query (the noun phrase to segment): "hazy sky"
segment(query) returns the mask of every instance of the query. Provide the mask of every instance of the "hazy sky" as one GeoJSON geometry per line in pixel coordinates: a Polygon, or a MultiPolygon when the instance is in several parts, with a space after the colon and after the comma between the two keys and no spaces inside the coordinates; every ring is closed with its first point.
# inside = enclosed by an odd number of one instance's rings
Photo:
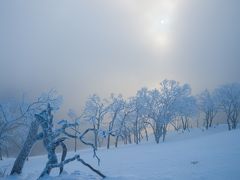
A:
{"type": "Polygon", "coordinates": [[[183,83],[190,83],[195,94],[205,88],[211,88],[227,82],[240,81],[239,75],[240,59],[240,0],[234,0],[63,0],[31,0],[27,1],[13,0],[0,0],[0,79],[1,93],[12,91],[23,91],[35,94],[54,88],[64,96],[66,107],[79,108],[89,94],[96,93],[105,97],[112,92],[121,93],[126,96],[132,95],[140,88],[144,86],[151,87],[157,87],[158,83],[165,78],[178,80],[183,83]]]}

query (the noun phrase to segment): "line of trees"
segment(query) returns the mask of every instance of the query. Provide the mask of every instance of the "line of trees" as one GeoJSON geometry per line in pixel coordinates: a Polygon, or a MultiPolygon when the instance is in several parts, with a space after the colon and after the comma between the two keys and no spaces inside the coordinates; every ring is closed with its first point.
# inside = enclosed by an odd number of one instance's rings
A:
{"type": "MultiPolygon", "coordinates": [[[[83,125],[75,122],[85,122],[88,124],[86,128],[90,128],[93,133],[92,141],[96,148],[103,146],[109,148],[112,144],[118,148],[119,142],[126,143],[140,143],[144,137],[148,141],[149,134],[153,134],[156,143],[166,139],[167,132],[170,128],[185,131],[189,129],[196,117],[201,117],[203,121],[203,126],[207,129],[213,126],[217,113],[225,113],[226,121],[229,130],[236,129],[239,121],[240,105],[240,83],[233,83],[220,86],[212,91],[206,90],[196,96],[192,96],[190,84],[182,84],[173,80],[165,80],[160,83],[158,88],[154,89],[143,88],[137,91],[135,96],[127,99],[120,95],[111,94],[110,98],[104,99],[95,94],[88,98],[82,111],[78,117],[72,109],[69,114],[71,121],[74,121],[75,125],[72,129],[76,135],[79,129],[83,125]]],[[[24,97],[21,101],[0,101],[0,160],[3,155],[8,155],[9,148],[15,146],[21,148],[25,139],[27,136],[25,132],[28,130],[35,118],[35,114],[39,114],[48,103],[54,104],[59,104],[59,97],[56,97],[52,91],[43,95],[35,101],[31,103],[27,102],[24,97]]],[[[75,144],[75,151],[77,149],[75,144]]]]}
{"type": "Polygon", "coordinates": [[[93,95],[89,97],[85,105],[83,112],[82,120],[84,120],[91,123],[96,132],[94,138],[95,145],[99,147],[101,146],[101,139],[107,137],[106,145],[109,149],[112,138],[116,148],[118,145],[120,139],[125,144],[134,142],[137,144],[145,137],[147,141],[149,133],[153,133],[156,143],[159,143],[161,138],[165,140],[168,129],[172,127],[176,130],[182,129],[184,131],[190,129],[191,123],[199,117],[203,118],[203,126],[207,129],[213,126],[214,119],[218,113],[224,113],[226,117],[226,121],[229,130],[236,129],[239,120],[240,104],[240,84],[236,83],[226,84],[218,87],[211,92],[207,89],[194,97],[191,92],[191,87],[187,84],[182,85],[178,82],[173,80],[165,80],[160,83],[159,89],[151,89],[143,88],[138,91],[135,96],[127,99],[125,99],[120,95],[112,95],[108,100],[104,99],[102,100],[98,95],[93,95]]]}

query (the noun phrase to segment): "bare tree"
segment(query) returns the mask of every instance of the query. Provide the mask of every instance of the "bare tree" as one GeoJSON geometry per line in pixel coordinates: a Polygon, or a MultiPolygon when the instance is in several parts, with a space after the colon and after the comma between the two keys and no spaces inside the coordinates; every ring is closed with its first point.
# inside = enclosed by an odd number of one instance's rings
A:
{"type": "Polygon", "coordinates": [[[168,124],[174,120],[179,113],[179,99],[180,99],[190,94],[191,89],[190,89],[189,85],[185,84],[182,86],[177,82],[173,80],[165,80],[160,83],[160,88],[159,90],[155,89],[153,90],[147,91],[147,99],[146,104],[148,121],[144,122],[150,125],[153,130],[154,135],[156,143],[160,143],[160,138],[163,137],[164,142],[167,131],[167,128],[168,124]]]}
{"type": "Polygon", "coordinates": [[[207,129],[212,126],[212,124],[213,120],[216,115],[218,111],[218,108],[217,99],[214,93],[210,93],[207,89],[201,93],[198,97],[199,110],[203,112],[205,117],[204,116],[205,128],[207,129]]]}
{"type": "Polygon", "coordinates": [[[73,109],[69,109],[68,116],[72,119],[70,120],[74,121],[75,126],[74,127],[75,136],[74,141],[74,152],[78,151],[77,150],[77,132],[79,128],[79,125],[78,127],[81,117],[83,114],[82,114],[79,116],[78,117],[73,109]]]}
{"type": "Polygon", "coordinates": [[[121,136],[123,140],[126,144],[127,138],[129,138],[129,130],[127,126],[127,121],[132,118],[130,118],[131,113],[133,113],[135,109],[134,108],[130,102],[125,101],[124,106],[124,108],[120,111],[118,116],[117,117],[116,122],[117,120],[116,125],[117,129],[115,131],[115,138],[116,136],[115,143],[115,147],[119,146],[118,145],[119,139],[121,136]]]}
{"type": "Polygon", "coordinates": [[[111,98],[110,104],[109,106],[108,111],[110,115],[110,120],[108,124],[107,142],[107,149],[111,148],[110,147],[111,136],[115,136],[114,132],[113,131],[113,130],[115,123],[116,120],[119,115],[119,113],[123,110],[125,102],[124,101],[122,96],[121,95],[115,96],[112,93],[111,98]]]}
{"type": "Polygon", "coordinates": [[[56,111],[58,109],[61,103],[62,99],[62,97],[57,95],[55,91],[50,91],[50,92],[42,94],[36,101],[32,103],[27,105],[26,107],[22,109],[22,114],[18,117],[16,119],[17,121],[24,117],[28,117],[31,123],[31,124],[29,128],[29,132],[23,145],[21,150],[16,159],[12,169],[11,174],[21,174],[25,161],[29,155],[30,152],[34,144],[38,139],[37,133],[39,128],[39,122],[35,119],[34,114],[40,112],[47,107],[47,106],[50,102],[52,106],[56,111]]]}
{"type": "Polygon", "coordinates": [[[147,89],[145,88],[143,88],[138,91],[137,92],[136,96],[133,97],[129,99],[129,103],[131,106],[133,110],[134,111],[130,114],[127,122],[128,122],[130,130],[129,132],[133,134],[134,140],[134,141],[137,145],[141,140],[143,138],[142,133],[143,130],[145,133],[146,139],[148,140],[147,124],[145,123],[146,115],[146,109],[147,111],[146,104],[146,98],[147,89]]]}
{"type": "Polygon", "coordinates": [[[85,107],[83,113],[83,119],[84,119],[91,123],[94,130],[94,144],[96,148],[100,146],[99,133],[101,131],[101,127],[104,117],[108,111],[108,107],[109,108],[106,104],[106,100],[104,101],[101,100],[99,96],[95,95],[93,95],[89,97],[85,105],[85,107]]]}
{"type": "MultiPolygon", "coordinates": [[[[52,102],[56,101],[52,95],[56,93],[53,89],[47,93],[42,94],[40,98],[38,98],[35,102],[31,103],[28,102],[25,95],[24,94],[20,100],[16,98],[6,99],[5,101],[1,101],[0,104],[0,157],[2,153],[3,150],[7,155],[8,153],[8,146],[20,148],[22,145],[22,140],[19,139],[27,137],[25,136],[23,132],[28,128],[31,123],[31,122],[34,117],[34,113],[41,111],[41,110],[48,102],[52,101],[52,102]],[[21,138],[17,138],[20,136],[21,138]]],[[[60,101],[60,98],[57,99],[60,101]]]]}
{"type": "Polygon", "coordinates": [[[19,130],[27,126],[27,122],[24,121],[24,118],[19,118],[17,117],[21,116],[21,110],[20,112],[21,104],[17,101],[12,99],[8,99],[5,101],[1,101],[0,104],[0,160],[2,160],[3,151],[8,157],[8,152],[9,146],[13,145],[18,144],[16,136],[19,134],[19,130]]]}
{"type": "MultiPolygon", "coordinates": [[[[101,172],[94,168],[89,164],[87,163],[82,159],[81,159],[79,154],[77,154],[70,158],[66,159],[67,153],[67,147],[64,142],[67,138],[76,138],[76,136],[69,133],[68,133],[67,129],[72,128],[72,130],[76,130],[74,128],[75,124],[73,123],[69,123],[65,120],[63,120],[59,122],[60,128],[55,130],[53,128],[53,116],[52,112],[53,108],[52,108],[49,103],[47,109],[38,114],[35,114],[36,121],[41,127],[42,131],[38,135],[34,134],[35,140],[34,138],[33,144],[38,140],[43,140],[43,142],[44,146],[47,151],[48,155],[48,160],[45,167],[40,176],[40,178],[44,177],[45,176],[50,175],[51,170],[54,168],[58,168],[60,169],[59,173],[60,175],[63,171],[64,165],[71,162],[72,161],[76,160],[80,162],[84,165],[88,167],[96,173],[103,178],[107,177],[101,173],[101,172]],[[61,160],[62,161],[58,162],[57,156],[55,151],[58,146],[62,146],[62,155],[61,160]]],[[[96,147],[91,143],[87,142],[84,140],[84,136],[89,132],[93,131],[93,129],[87,129],[82,133],[78,131],[77,132],[78,139],[84,144],[89,146],[93,148],[94,158],[95,156],[98,160],[99,164],[100,160],[96,154],[96,147]]],[[[20,162],[16,160],[11,174],[14,174],[15,167],[20,167],[16,164],[20,162]]],[[[32,135],[33,131],[29,131],[29,135],[28,136],[32,135]]],[[[23,159],[22,157],[23,161],[25,161],[24,157],[23,159]]],[[[25,146],[22,148],[25,149],[25,146]]],[[[25,144],[28,145],[27,143],[25,144]]]]}
{"type": "Polygon", "coordinates": [[[227,121],[228,127],[229,130],[234,129],[236,129],[240,112],[240,83],[231,83],[233,84],[229,84],[223,85],[216,89],[215,92],[217,96],[220,107],[225,113],[227,117],[227,121]]]}
{"type": "Polygon", "coordinates": [[[192,96],[190,96],[190,92],[189,90],[189,94],[184,94],[186,95],[181,98],[179,98],[178,104],[176,109],[178,113],[177,114],[178,118],[180,118],[182,125],[182,127],[183,131],[188,130],[189,132],[189,120],[197,115],[197,106],[196,99],[192,96]]]}

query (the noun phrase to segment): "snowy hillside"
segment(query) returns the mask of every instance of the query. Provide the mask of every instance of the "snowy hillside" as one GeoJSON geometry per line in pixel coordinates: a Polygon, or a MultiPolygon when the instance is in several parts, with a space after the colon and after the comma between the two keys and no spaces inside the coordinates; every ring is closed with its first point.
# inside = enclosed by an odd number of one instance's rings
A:
{"type": "MultiPolygon", "coordinates": [[[[189,179],[204,179],[215,180],[227,179],[236,180],[240,179],[240,130],[227,131],[225,127],[219,127],[204,132],[200,129],[192,129],[191,132],[179,133],[174,132],[167,135],[166,142],[158,144],[151,142],[147,142],[137,145],[120,146],[118,149],[112,148],[109,151],[104,148],[99,150],[98,153],[101,159],[101,164],[99,168],[103,173],[107,175],[109,180],[140,180],[149,179],[156,180],[161,179],[165,180],[176,179],[180,179],[184,180],[189,179]]],[[[45,163],[47,159],[46,156],[38,156],[36,157],[31,157],[24,167],[23,174],[19,177],[10,177],[7,179],[36,179],[39,175],[44,167],[45,163]]],[[[55,179],[99,179],[99,177],[78,162],[74,162],[66,166],[64,175],[55,179]]],[[[92,159],[92,152],[88,150],[81,150],[80,153],[82,158],[88,162],[93,163],[97,168],[97,163],[95,159],[92,159]]],[[[0,162],[0,167],[3,168],[5,167],[10,169],[14,159],[6,159],[0,162]]],[[[56,169],[55,174],[57,175],[58,171],[56,169]]]]}

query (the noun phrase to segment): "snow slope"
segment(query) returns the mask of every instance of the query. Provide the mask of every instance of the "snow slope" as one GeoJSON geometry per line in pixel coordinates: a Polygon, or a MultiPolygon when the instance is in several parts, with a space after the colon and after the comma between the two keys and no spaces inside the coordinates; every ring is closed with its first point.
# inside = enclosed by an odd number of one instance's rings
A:
{"type": "MultiPolygon", "coordinates": [[[[107,180],[143,180],[147,179],[158,180],[185,179],[208,180],[220,180],[222,179],[235,180],[240,180],[240,130],[228,131],[226,127],[221,126],[204,132],[200,129],[192,129],[191,132],[179,133],[169,133],[167,136],[166,142],[158,144],[151,142],[147,142],[137,145],[132,145],[122,146],[117,149],[113,148],[109,150],[102,148],[97,152],[101,159],[101,165],[99,168],[95,159],[92,159],[92,153],[88,150],[80,150],[81,157],[87,161],[93,164],[108,176],[107,180]]],[[[62,176],[49,178],[47,179],[69,179],[73,180],[82,179],[100,179],[99,177],[78,162],[75,162],[65,166],[66,171],[62,176]]],[[[39,175],[44,167],[46,160],[46,156],[31,157],[26,164],[22,175],[18,177],[9,177],[6,179],[36,179],[39,175]]],[[[6,167],[11,168],[14,159],[6,159],[0,163],[0,167],[6,167]]],[[[54,173],[57,175],[57,169],[54,173]]]]}

